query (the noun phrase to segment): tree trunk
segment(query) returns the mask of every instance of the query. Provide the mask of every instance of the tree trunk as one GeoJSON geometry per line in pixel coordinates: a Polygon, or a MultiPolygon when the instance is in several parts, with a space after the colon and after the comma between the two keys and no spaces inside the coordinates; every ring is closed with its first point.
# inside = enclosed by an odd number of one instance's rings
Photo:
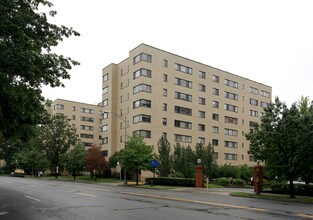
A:
{"type": "Polygon", "coordinates": [[[127,172],[124,168],[124,185],[127,185],[127,172]]]}
{"type": "Polygon", "coordinates": [[[138,185],[139,179],[139,171],[140,170],[136,169],[136,185],[138,185]]]}
{"type": "Polygon", "coordinates": [[[295,193],[293,181],[293,178],[289,178],[289,183],[290,181],[289,186],[290,198],[295,198],[295,193]]]}

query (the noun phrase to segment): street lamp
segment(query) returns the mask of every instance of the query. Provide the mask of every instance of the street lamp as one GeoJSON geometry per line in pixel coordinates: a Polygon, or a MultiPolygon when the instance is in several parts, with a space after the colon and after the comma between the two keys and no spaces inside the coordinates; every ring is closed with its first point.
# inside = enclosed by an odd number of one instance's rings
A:
{"type": "MultiPolygon", "coordinates": [[[[127,127],[126,123],[127,125],[127,121],[126,117],[123,116],[113,112],[109,111],[104,111],[104,113],[110,113],[124,122],[124,136],[125,134],[124,141],[124,148],[126,148],[126,144],[127,130],[126,125],[127,127]]],[[[127,181],[126,178],[127,176],[126,177],[126,172],[124,169],[124,183],[126,186],[127,181]]],[[[122,167],[120,165],[120,167],[122,171],[122,167]]],[[[121,175],[120,178],[121,180],[121,175]]]]}

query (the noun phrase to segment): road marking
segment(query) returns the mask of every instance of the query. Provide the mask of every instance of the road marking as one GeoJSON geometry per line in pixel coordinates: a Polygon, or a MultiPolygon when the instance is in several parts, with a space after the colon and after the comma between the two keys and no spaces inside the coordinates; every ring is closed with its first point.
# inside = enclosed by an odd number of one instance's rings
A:
{"type": "Polygon", "coordinates": [[[8,212],[0,212],[0,216],[6,215],[10,213],[8,212]]]}
{"type": "Polygon", "coordinates": [[[313,215],[309,214],[302,214],[298,213],[300,214],[296,214],[296,216],[308,218],[312,218],[313,220],[313,215]]]}
{"type": "Polygon", "coordinates": [[[29,196],[25,196],[26,198],[37,201],[39,202],[40,200],[29,196]]]}
{"type": "Polygon", "coordinates": [[[79,193],[75,193],[76,195],[80,195],[90,197],[97,197],[97,195],[91,194],[79,193]]]}

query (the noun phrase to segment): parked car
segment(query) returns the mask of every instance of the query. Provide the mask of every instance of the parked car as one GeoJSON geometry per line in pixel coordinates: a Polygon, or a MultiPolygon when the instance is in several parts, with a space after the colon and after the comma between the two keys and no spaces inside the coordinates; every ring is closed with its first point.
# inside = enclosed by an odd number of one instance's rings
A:
{"type": "Polygon", "coordinates": [[[16,177],[24,177],[25,174],[24,169],[15,169],[15,171],[11,173],[11,176],[16,177]]]}

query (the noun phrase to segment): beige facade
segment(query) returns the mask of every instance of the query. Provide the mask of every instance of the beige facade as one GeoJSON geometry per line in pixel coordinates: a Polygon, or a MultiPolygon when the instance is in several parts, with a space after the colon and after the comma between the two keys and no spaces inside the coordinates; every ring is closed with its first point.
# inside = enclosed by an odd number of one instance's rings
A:
{"type": "Polygon", "coordinates": [[[57,99],[51,103],[53,104],[47,110],[49,114],[62,114],[66,116],[71,120],[70,123],[73,128],[76,128],[77,135],[78,135],[81,142],[86,148],[96,145],[97,146],[101,146],[101,135],[99,130],[101,123],[101,114],[102,107],[99,105],[95,105],[77,102],[66,100],[61,99],[57,99]]]}
{"type": "Polygon", "coordinates": [[[212,144],[216,153],[218,164],[229,163],[235,165],[247,164],[254,166],[255,162],[248,156],[249,143],[244,136],[256,122],[260,122],[260,118],[264,112],[263,108],[271,102],[272,91],[271,87],[192,60],[146,45],[142,44],[129,52],[129,57],[118,64],[111,64],[102,69],[102,93],[103,117],[101,130],[102,134],[102,149],[110,155],[124,147],[125,131],[130,135],[135,132],[145,137],[145,142],[150,145],[154,145],[157,151],[157,143],[161,136],[166,136],[172,146],[177,142],[186,146],[189,145],[194,148],[197,143],[212,144]]]}

